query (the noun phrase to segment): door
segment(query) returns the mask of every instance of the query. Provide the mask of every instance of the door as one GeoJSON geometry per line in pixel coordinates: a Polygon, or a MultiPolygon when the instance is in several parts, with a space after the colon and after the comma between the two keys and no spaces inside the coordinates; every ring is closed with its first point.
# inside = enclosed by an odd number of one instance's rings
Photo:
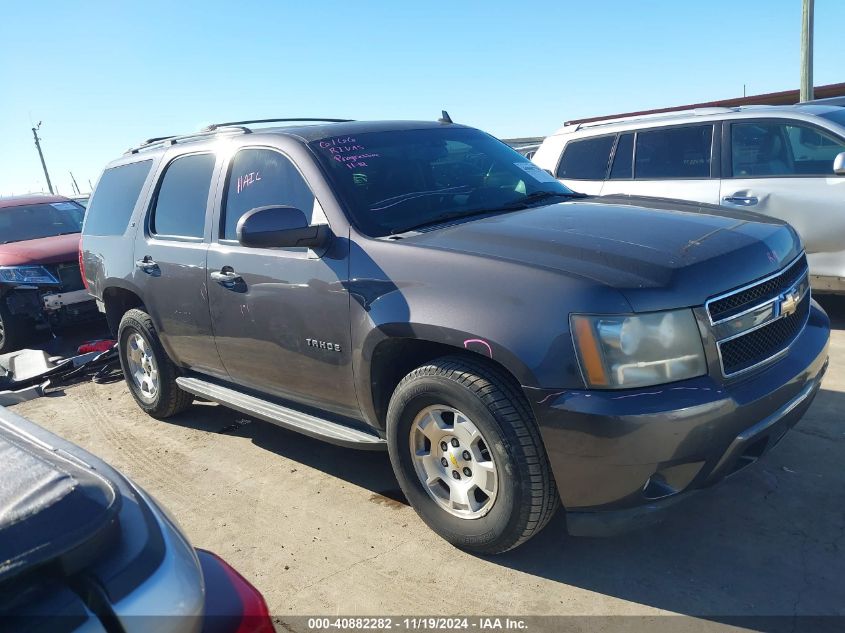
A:
{"type": "Polygon", "coordinates": [[[726,156],[725,175],[721,184],[721,197],[723,206],[748,209],[785,220],[797,230],[803,240],[813,275],[845,277],[845,177],[834,175],[833,162],[838,153],[845,151],[845,140],[828,131],[808,123],[785,120],[762,119],[730,123],[728,133],[730,146],[726,156]]]}
{"type": "Polygon", "coordinates": [[[206,260],[208,245],[207,213],[216,159],[213,153],[196,153],[177,157],[166,166],[150,203],[143,230],[138,231],[134,254],[135,262],[134,279],[141,292],[146,309],[152,318],[163,345],[173,361],[182,366],[213,375],[224,375],[223,367],[213,343],[213,334],[208,306],[206,280],[206,260]]]}
{"type": "Polygon", "coordinates": [[[668,127],[621,134],[619,139],[609,176],[601,188],[601,195],[622,194],[669,198],[717,204],[719,199],[719,182],[714,165],[714,124],[704,124],[668,127]]]}
{"type": "Polygon", "coordinates": [[[349,296],[345,286],[348,275],[348,249],[346,240],[336,236],[326,253],[318,255],[306,248],[247,248],[238,244],[236,231],[238,220],[250,209],[265,206],[291,205],[302,210],[312,225],[328,223],[319,203],[303,176],[290,159],[278,151],[266,148],[242,148],[231,159],[222,196],[218,234],[208,254],[209,298],[217,348],[231,380],[250,389],[332,410],[345,415],[360,416],[353,382],[350,345],[349,296]]]}
{"type": "Polygon", "coordinates": [[[602,183],[606,176],[611,152],[616,138],[615,134],[604,136],[571,140],[566,145],[556,169],[556,177],[574,191],[590,195],[600,195],[602,183]]]}

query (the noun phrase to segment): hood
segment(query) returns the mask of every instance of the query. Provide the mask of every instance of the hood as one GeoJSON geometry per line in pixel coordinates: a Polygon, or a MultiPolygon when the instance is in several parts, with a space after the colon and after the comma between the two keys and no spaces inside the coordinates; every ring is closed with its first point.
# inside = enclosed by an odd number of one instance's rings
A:
{"type": "Polygon", "coordinates": [[[0,266],[8,266],[42,264],[53,264],[78,260],[78,253],[80,234],[76,233],[67,235],[49,237],[5,244],[0,244],[0,266]]]}
{"type": "Polygon", "coordinates": [[[635,311],[640,312],[701,305],[710,297],[777,271],[801,253],[800,241],[793,229],[784,222],[756,214],[673,200],[620,196],[614,197],[579,199],[467,222],[422,233],[406,239],[409,245],[507,260],[587,279],[615,288],[624,295],[635,311]]]}

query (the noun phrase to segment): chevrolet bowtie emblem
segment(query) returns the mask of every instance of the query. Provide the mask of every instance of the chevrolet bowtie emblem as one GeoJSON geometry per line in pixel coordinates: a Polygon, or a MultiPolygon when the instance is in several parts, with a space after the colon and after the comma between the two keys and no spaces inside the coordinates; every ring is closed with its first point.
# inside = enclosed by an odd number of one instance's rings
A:
{"type": "Polygon", "coordinates": [[[799,301],[798,289],[794,289],[781,296],[780,305],[780,313],[784,316],[789,316],[796,312],[799,301]]]}

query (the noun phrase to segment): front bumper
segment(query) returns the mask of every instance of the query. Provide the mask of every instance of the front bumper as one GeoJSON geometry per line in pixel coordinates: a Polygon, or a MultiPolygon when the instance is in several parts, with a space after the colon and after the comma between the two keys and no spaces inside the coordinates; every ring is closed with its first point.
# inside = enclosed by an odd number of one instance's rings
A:
{"type": "Polygon", "coordinates": [[[813,302],[808,323],[784,357],[763,370],[735,382],[724,383],[708,376],[650,388],[617,391],[577,390],[559,391],[525,389],[537,419],[567,517],[568,532],[574,535],[605,535],[652,523],[661,517],[662,511],[695,490],[711,485],[752,463],[771,449],[808,409],[819,388],[828,360],[829,320],[821,308],[813,302]]]}
{"type": "Polygon", "coordinates": [[[95,299],[85,290],[63,292],[58,289],[29,286],[18,286],[0,296],[0,300],[5,301],[11,313],[26,318],[43,327],[58,327],[86,322],[99,317],[95,299]]]}

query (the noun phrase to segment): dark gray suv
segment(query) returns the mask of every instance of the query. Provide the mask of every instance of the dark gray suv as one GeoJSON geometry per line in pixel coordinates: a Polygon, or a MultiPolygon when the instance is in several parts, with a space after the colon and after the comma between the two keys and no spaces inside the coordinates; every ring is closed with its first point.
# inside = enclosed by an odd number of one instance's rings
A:
{"type": "Polygon", "coordinates": [[[515,547],[539,531],[562,503],[571,534],[605,534],[654,520],[663,508],[755,461],[792,427],[811,404],[827,365],[829,320],[810,296],[806,259],[795,231],[781,220],[661,199],[589,198],[574,193],[493,136],[450,122],[350,122],[304,121],[266,129],[245,121],[214,126],[199,134],[151,140],[108,165],[92,197],[83,233],[83,265],[88,285],[116,334],[128,386],[140,407],[156,418],[176,415],[200,397],[323,440],[355,448],[388,450],[402,490],[425,522],[451,543],[471,551],[494,554],[515,547]]]}

